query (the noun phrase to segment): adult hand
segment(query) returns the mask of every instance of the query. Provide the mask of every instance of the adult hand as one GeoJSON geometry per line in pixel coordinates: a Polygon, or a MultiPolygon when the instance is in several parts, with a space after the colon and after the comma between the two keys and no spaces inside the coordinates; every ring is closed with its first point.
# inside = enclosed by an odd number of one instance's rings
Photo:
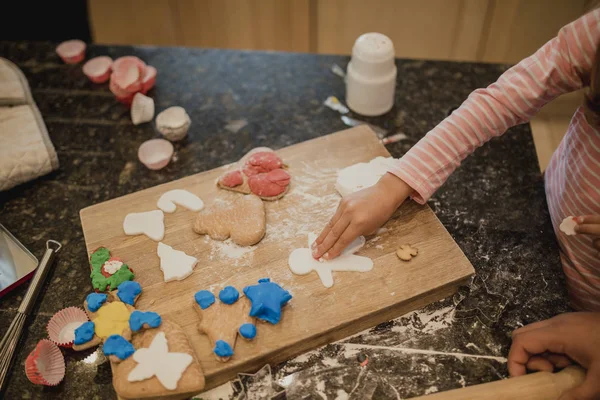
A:
{"type": "Polygon", "coordinates": [[[312,253],[316,259],[322,257],[327,260],[335,258],[354,240],[359,236],[373,233],[387,221],[395,211],[414,190],[402,180],[391,173],[387,173],[373,186],[351,194],[342,199],[335,214],[313,244],[312,253]]]}
{"type": "Polygon", "coordinates": [[[527,369],[531,370],[552,372],[555,368],[562,368],[574,362],[587,369],[586,380],[579,386],[564,393],[559,400],[593,400],[600,399],[600,313],[584,312],[576,312],[563,314],[547,320],[534,323],[513,331],[513,340],[508,359],[508,368],[511,376],[518,376],[526,374],[527,369]]]}

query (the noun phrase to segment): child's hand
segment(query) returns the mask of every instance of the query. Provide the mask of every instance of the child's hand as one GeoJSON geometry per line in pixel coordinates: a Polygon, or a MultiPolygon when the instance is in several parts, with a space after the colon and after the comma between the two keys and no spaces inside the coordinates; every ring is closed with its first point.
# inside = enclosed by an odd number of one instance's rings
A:
{"type": "Polygon", "coordinates": [[[593,245],[596,249],[600,251],[600,215],[589,215],[585,216],[581,216],[576,218],[577,224],[575,228],[575,232],[590,235],[594,238],[593,245]]]}
{"type": "Polygon", "coordinates": [[[559,400],[585,400],[600,399],[600,313],[584,312],[576,312],[563,314],[547,320],[534,323],[513,331],[513,340],[508,359],[508,367],[511,377],[524,375],[527,369],[539,371],[553,371],[554,367],[562,368],[570,364],[572,359],[587,370],[587,376],[583,384],[564,393],[559,400]]]}
{"type": "Polygon", "coordinates": [[[359,236],[373,233],[387,221],[395,211],[413,191],[411,187],[394,175],[387,173],[373,186],[344,197],[340,203],[335,214],[313,244],[313,257],[317,258],[332,259],[340,255],[342,251],[354,240],[359,236]]]}

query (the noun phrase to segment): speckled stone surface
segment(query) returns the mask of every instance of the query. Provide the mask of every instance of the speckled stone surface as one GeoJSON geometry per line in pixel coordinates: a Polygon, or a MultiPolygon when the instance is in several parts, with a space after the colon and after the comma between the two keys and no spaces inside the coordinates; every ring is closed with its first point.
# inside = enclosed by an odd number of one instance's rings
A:
{"type": "MultiPolygon", "coordinates": [[[[54,389],[31,385],[22,370],[25,357],[45,334],[45,325],[54,312],[66,306],[80,306],[91,289],[79,210],[90,205],[235,161],[253,146],[282,147],[346,128],[338,113],[321,105],[330,94],[344,99],[344,81],[329,70],[334,62],[345,68],[347,57],[277,53],[262,53],[174,48],[90,46],[86,56],[135,54],[159,70],[156,87],[149,94],[155,99],[157,112],[176,104],[184,107],[193,119],[188,138],[175,144],[176,160],[163,170],[153,173],[137,162],[137,147],[145,140],[159,136],[152,124],[132,126],[128,110],[114,100],[106,85],[90,84],[78,65],[63,65],[54,52],[54,45],[43,43],[0,43],[0,54],[16,63],[25,72],[58,154],[60,170],[0,194],[0,221],[40,258],[47,238],[61,241],[64,247],[35,308],[10,375],[6,398],[114,398],[109,363],[100,353],[64,351],[67,363],[66,380],[54,389]],[[229,122],[244,119],[249,123],[235,134],[224,128],[229,122]]],[[[342,398],[350,393],[357,398],[404,398],[504,378],[507,374],[505,361],[512,329],[568,310],[566,291],[529,125],[521,125],[476,151],[429,203],[477,270],[473,283],[447,299],[339,342],[273,367],[271,379],[287,386],[288,398],[342,398]],[[358,360],[368,361],[362,368],[358,360]]],[[[474,89],[492,83],[507,67],[498,65],[397,60],[398,80],[395,108],[384,117],[364,119],[394,132],[401,129],[409,138],[387,147],[396,158],[403,154],[474,89]]],[[[0,335],[5,332],[24,294],[25,286],[0,299],[0,335]]],[[[235,397],[240,391],[223,387],[213,396],[235,397]]],[[[258,379],[244,386],[248,392],[264,390],[258,379]]]]}

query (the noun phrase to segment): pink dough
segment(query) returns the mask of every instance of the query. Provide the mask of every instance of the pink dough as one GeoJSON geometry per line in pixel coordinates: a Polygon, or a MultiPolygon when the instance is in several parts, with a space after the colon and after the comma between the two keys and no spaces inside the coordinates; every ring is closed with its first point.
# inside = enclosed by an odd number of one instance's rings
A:
{"type": "Polygon", "coordinates": [[[268,172],[282,167],[283,163],[281,159],[273,152],[268,152],[258,152],[251,155],[248,159],[243,167],[244,174],[247,176],[253,176],[262,173],[268,172]]]}
{"type": "Polygon", "coordinates": [[[262,173],[255,175],[249,177],[248,182],[251,191],[255,194],[262,197],[272,197],[277,196],[284,192],[290,181],[290,175],[285,171],[281,169],[277,169],[266,173],[262,173]]]}
{"type": "Polygon", "coordinates": [[[267,173],[267,179],[272,182],[277,184],[280,186],[284,187],[288,186],[291,178],[289,174],[289,173],[282,169],[276,169],[267,173]]]}
{"type": "Polygon", "coordinates": [[[219,179],[219,183],[227,187],[235,187],[240,185],[243,183],[243,179],[241,171],[237,170],[236,171],[232,171],[224,175],[219,179]]]}

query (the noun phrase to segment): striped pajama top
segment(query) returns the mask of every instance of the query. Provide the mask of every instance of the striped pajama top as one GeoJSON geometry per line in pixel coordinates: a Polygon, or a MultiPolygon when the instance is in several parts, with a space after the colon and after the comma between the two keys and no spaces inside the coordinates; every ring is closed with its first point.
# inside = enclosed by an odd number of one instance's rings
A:
{"type": "MultiPolygon", "coordinates": [[[[460,107],[433,129],[397,162],[389,171],[400,178],[415,190],[411,198],[419,203],[424,204],[469,154],[494,137],[502,135],[510,127],[526,122],[545,104],[562,94],[580,89],[587,85],[597,46],[600,40],[600,10],[596,9],[562,28],[556,37],[548,42],[535,53],[507,71],[494,83],[484,89],[475,90],[460,107]]],[[[600,215],[600,127],[588,125],[581,106],[573,116],[565,136],[552,158],[545,174],[546,195],[553,226],[560,245],[562,262],[572,304],[577,309],[600,311],[600,257],[592,245],[592,238],[587,235],[567,236],[558,229],[560,224],[566,216],[600,215]]]]}

